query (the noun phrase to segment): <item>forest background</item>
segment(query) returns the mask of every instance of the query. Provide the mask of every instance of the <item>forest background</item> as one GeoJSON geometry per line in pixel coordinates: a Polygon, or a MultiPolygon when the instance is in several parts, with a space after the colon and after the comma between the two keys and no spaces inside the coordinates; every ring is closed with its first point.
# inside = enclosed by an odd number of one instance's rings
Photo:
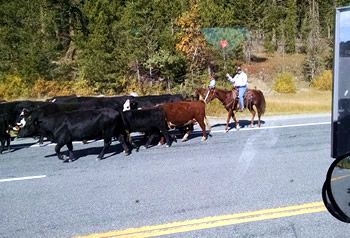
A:
{"type": "MultiPolygon", "coordinates": [[[[241,64],[248,75],[250,86],[260,88],[269,99],[269,108],[281,111],[288,110],[301,111],[298,107],[288,109],[285,102],[298,98],[302,100],[299,104],[312,100],[308,111],[322,99],[329,101],[331,97],[332,77],[334,16],[336,7],[350,5],[350,0],[139,0],[0,0],[0,99],[43,98],[51,96],[75,94],[84,95],[118,95],[136,92],[141,95],[168,93],[181,93],[185,95],[191,95],[196,87],[206,86],[209,82],[209,75],[215,73],[218,77],[218,86],[228,88],[232,87],[226,79],[225,73],[234,74],[235,67],[241,64]]],[[[321,102],[316,111],[330,110],[330,106],[321,102]]]]}

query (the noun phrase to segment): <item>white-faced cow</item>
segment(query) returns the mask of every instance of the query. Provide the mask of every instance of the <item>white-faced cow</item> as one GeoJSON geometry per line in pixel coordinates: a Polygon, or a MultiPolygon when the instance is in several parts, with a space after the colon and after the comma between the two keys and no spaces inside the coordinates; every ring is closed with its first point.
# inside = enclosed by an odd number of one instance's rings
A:
{"type": "Polygon", "coordinates": [[[104,139],[104,146],[101,152],[98,156],[98,159],[102,159],[111,142],[112,138],[114,137],[118,138],[127,156],[130,152],[129,147],[126,141],[126,133],[124,127],[121,113],[115,110],[107,108],[102,109],[86,110],[82,110],[52,114],[44,117],[40,117],[40,110],[32,112],[30,116],[24,118],[25,123],[19,134],[20,137],[30,137],[38,134],[46,137],[51,141],[57,143],[55,151],[59,159],[66,161],[71,161],[75,160],[72,142],[77,141],[96,139],[104,139]],[[60,150],[65,144],[68,148],[69,152],[69,158],[67,159],[61,154],[60,150]]]}

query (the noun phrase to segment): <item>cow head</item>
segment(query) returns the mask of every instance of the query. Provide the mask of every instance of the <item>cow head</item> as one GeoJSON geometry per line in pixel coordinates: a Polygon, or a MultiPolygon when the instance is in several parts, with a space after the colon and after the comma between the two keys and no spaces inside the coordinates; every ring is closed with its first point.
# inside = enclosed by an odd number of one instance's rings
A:
{"type": "Polygon", "coordinates": [[[12,129],[15,130],[19,130],[19,129],[24,127],[26,124],[26,117],[27,119],[30,115],[31,114],[30,111],[25,108],[21,110],[21,112],[16,121],[16,126],[12,129]]]}
{"type": "Polygon", "coordinates": [[[130,103],[130,99],[127,99],[123,105],[123,111],[127,111],[131,110],[130,103]]]}
{"type": "Polygon", "coordinates": [[[29,137],[36,136],[38,133],[40,122],[37,117],[33,116],[34,115],[30,115],[26,117],[24,117],[21,119],[21,123],[20,130],[18,134],[19,137],[29,137]]]}

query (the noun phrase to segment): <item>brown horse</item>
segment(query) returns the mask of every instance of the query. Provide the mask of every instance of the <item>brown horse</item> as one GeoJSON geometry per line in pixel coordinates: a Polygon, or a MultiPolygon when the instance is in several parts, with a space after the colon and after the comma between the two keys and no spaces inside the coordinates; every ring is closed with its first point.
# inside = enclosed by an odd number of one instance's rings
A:
{"type": "MultiPolygon", "coordinates": [[[[239,122],[236,117],[235,113],[238,109],[238,102],[239,102],[237,90],[228,90],[216,88],[208,89],[202,88],[196,89],[196,94],[207,103],[211,102],[212,100],[216,98],[220,100],[228,112],[228,114],[225,131],[228,132],[228,126],[231,116],[235,122],[237,128],[239,128],[239,122]]],[[[252,115],[250,127],[253,127],[256,112],[254,108],[254,105],[257,111],[258,115],[258,127],[262,126],[260,120],[265,111],[266,104],[265,99],[263,94],[260,90],[254,89],[248,89],[244,97],[244,102],[245,108],[248,108],[252,115]]]]}

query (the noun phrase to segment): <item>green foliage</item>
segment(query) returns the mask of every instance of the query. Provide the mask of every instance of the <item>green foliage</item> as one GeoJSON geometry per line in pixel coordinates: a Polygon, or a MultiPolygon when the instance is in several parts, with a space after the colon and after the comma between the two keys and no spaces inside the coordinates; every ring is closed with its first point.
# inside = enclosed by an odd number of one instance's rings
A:
{"type": "Polygon", "coordinates": [[[296,0],[288,0],[287,14],[284,27],[286,38],[286,52],[289,53],[294,53],[295,51],[295,47],[297,35],[297,11],[296,0]]]}
{"type": "Polygon", "coordinates": [[[325,70],[322,74],[318,76],[312,81],[311,86],[317,89],[327,91],[331,91],[333,86],[333,75],[331,70],[325,70]]]}
{"type": "Polygon", "coordinates": [[[331,67],[332,55],[330,50],[334,21],[334,6],[345,6],[350,4],[350,0],[324,1],[312,1],[290,0],[286,1],[268,0],[184,0],[162,1],[135,0],[131,1],[105,0],[86,1],[70,0],[14,0],[0,2],[0,81],[6,84],[1,86],[2,93],[7,93],[7,97],[32,96],[23,89],[34,85],[43,92],[38,92],[33,96],[52,94],[45,87],[56,93],[77,91],[59,87],[59,82],[72,87],[68,82],[85,82],[80,85],[87,85],[87,92],[110,93],[124,93],[134,83],[150,90],[173,89],[185,91],[208,77],[208,68],[213,68],[217,74],[222,76],[235,64],[248,59],[246,39],[240,41],[225,52],[216,47],[219,39],[233,37],[234,33],[228,32],[204,39],[202,32],[211,29],[245,29],[253,41],[258,39],[263,42],[266,50],[273,53],[277,50],[287,53],[303,50],[307,55],[305,63],[305,77],[310,80],[324,70],[331,67]],[[11,84],[17,84],[18,89],[4,88],[11,84]],[[312,2],[317,2],[317,7],[313,8],[312,2]],[[181,56],[180,51],[187,57],[181,56]]]}
{"type": "Polygon", "coordinates": [[[19,96],[24,98],[30,96],[31,88],[31,86],[27,83],[20,77],[16,75],[10,75],[12,76],[8,76],[2,80],[0,80],[0,98],[9,100],[18,98],[19,96]]]}
{"type": "Polygon", "coordinates": [[[282,73],[278,75],[275,80],[274,83],[273,87],[276,92],[283,93],[296,93],[295,76],[290,73],[282,73]]]}

